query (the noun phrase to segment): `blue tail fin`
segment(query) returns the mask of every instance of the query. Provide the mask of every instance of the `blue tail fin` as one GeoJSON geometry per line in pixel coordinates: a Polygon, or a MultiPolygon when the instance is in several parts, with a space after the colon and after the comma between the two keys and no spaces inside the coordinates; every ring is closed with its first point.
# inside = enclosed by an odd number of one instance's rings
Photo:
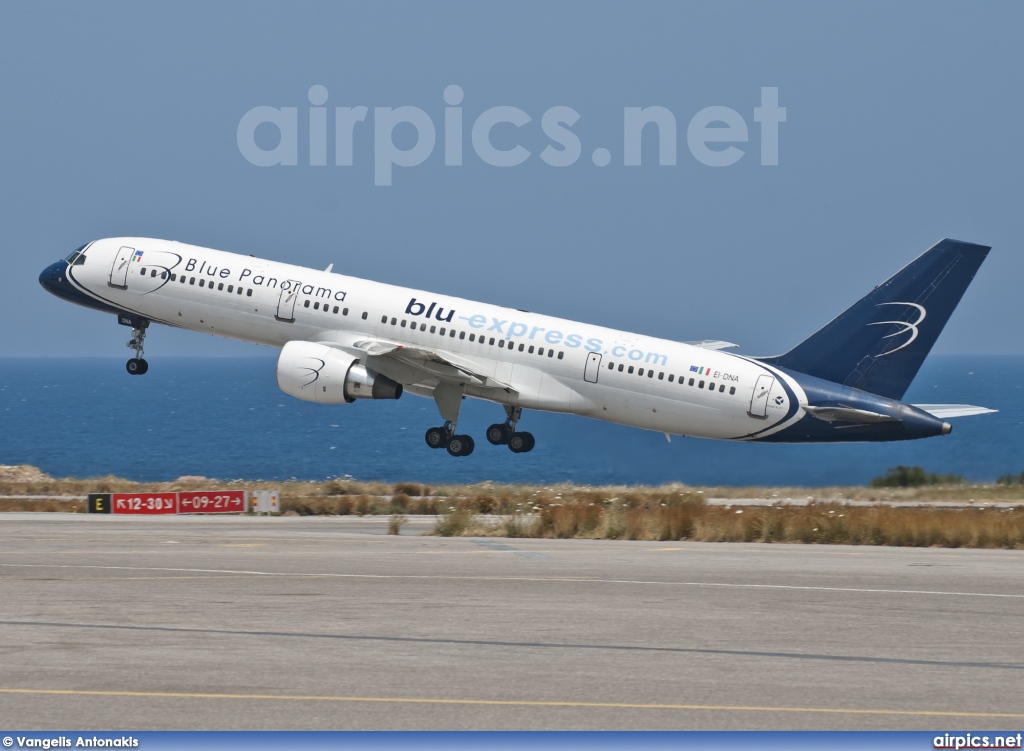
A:
{"type": "Polygon", "coordinates": [[[901,399],[989,251],[990,247],[946,239],[938,243],[810,337],[784,355],[761,359],[771,364],[894,399],[901,399]]]}

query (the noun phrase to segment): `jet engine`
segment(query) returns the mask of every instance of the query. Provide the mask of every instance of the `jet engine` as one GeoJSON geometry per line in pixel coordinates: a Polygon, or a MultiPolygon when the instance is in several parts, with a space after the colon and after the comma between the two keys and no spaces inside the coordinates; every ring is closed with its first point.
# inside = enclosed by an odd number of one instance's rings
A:
{"type": "Polygon", "coordinates": [[[277,365],[277,380],[280,389],[291,396],[307,401],[332,404],[349,403],[361,398],[376,399],[398,399],[403,393],[402,385],[361,365],[355,357],[337,349],[313,342],[293,341],[283,346],[277,365]]]}

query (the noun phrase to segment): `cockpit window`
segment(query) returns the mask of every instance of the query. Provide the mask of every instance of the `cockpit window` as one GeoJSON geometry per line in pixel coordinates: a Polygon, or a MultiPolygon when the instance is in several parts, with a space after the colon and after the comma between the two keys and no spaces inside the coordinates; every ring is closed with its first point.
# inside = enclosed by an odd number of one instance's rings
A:
{"type": "Polygon", "coordinates": [[[71,253],[65,260],[65,261],[71,265],[83,265],[85,261],[85,255],[82,251],[87,247],[88,243],[81,246],[71,253]]]}

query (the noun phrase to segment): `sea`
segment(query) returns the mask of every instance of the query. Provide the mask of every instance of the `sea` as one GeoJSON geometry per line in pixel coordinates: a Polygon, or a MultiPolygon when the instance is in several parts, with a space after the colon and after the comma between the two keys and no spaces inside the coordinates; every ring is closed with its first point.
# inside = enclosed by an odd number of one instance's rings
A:
{"type": "Polygon", "coordinates": [[[921,440],[871,444],[789,445],[725,442],[665,435],[574,416],[525,411],[519,427],[536,435],[536,449],[517,455],[484,440],[486,426],[505,419],[501,406],[469,399],[463,405],[458,432],[474,435],[477,447],[470,457],[453,457],[424,443],[425,430],[442,422],[433,401],[407,394],[397,401],[361,401],[348,405],[317,405],[292,398],[277,389],[274,357],[228,358],[152,357],[146,376],[128,376],[121,358],[0,358],[0,465],[31,464],[56,477],[119,476],[141,481],[165,481],[192,474],[223,480],[321,480],[340,477],[391,482],[576,484],[774,486],[863,485],[895,465],[921,466],[930,472],[959,474],[974,482],[991,482],[1003,475],[1024,472],[1024,356],[946,356],[929,357],[904,400],[913,403],[968,403],[998,409],[997,414],[954,419],[952,435],[921,440]]]}

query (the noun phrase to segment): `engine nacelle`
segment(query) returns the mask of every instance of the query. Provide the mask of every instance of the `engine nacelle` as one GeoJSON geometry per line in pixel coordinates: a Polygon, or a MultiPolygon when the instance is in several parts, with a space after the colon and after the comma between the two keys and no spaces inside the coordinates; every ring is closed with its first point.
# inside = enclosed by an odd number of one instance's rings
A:
{"type": "Polygon", "coordinates": [[[277,380],[280,389],[291,396],[308,401],[333,404],[350,403],[360,398],[381,399],[398,399],[403,393],[402,385],[361,365],[356,358],[340,350],[313,342],[293,341],[283,346],[277,365],[277,380]]]}

